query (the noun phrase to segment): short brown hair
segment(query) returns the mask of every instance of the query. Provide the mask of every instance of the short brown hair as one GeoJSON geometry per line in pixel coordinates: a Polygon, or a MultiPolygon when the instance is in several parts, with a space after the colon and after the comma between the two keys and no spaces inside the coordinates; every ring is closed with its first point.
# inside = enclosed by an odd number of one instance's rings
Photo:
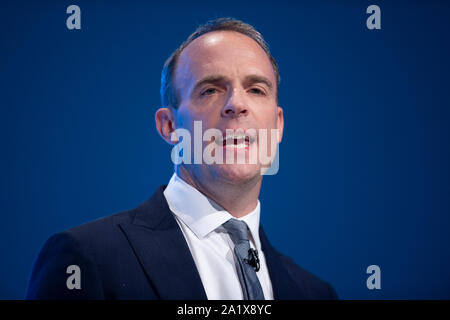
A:
{"type": "Polygon", "coordinates": [[[265,52],[269,58],[272,65],[277,83],[276,84],[276,91],[278,97],[278,89],[280,78],[277,64],[270,52],[269,48],[262,35],[252,26],[239,20],[232,18],[219,18],[211,21],[199,26],[172,54],[166,61],[162,70],[161,79],[161,84],[160,93],[162,106],[171,106],[175,108],[179,107],[179,97],[173,81],[176,67],[179,57],[184,49],[195,39],[207,33],[215,31],[234,31],[245,35],[256,41],[265,52]]]}

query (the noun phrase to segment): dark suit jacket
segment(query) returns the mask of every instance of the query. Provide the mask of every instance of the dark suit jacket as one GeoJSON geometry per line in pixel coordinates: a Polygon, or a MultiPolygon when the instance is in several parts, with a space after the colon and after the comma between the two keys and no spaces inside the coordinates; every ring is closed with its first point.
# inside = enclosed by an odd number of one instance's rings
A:
{"type": "MultiPolygon", "coordinates": [[[[161,186],[150,199],[134,209],[109,216],[54,235],[47,240],[33,268],[27,293],[27,299],[207,299],[200,277],[182,232],[169,208],[163,193],[165,187],[161,186]],[[66,280],[71,274],[66,273],[68,265],[78,265],[81,271],[81,289],[67,289],[66,280]]],[[[263,251],[266,257],[275,299],[336,299],[336,294],[331,286],[299,267],[289,258],[279,253],[270,245],[261,226],[260,237],[263,251]]]]}

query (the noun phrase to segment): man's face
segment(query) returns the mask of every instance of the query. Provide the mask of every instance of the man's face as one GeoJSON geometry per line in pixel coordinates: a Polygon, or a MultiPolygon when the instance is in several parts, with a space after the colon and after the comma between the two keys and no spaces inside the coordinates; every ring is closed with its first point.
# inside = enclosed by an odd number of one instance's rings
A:
{"type": "MultiPolygon", "coordinates": [[[[242,139],[238,141],[232,139],[214,143],[214,148],[221,148],[223,152],[223,164],[197,164],[185,165],[190,174],[200,181],[211,179],[232,183],[238,183],[260,177],[261,173],[261,162],[249,163],[249,152],[257,152],[262,147],[266,148],[266,154],[275,153],[270,147],[271,129],[279,129],[279,134],[276,142],[281,142],[283,127],[283,115],[282,110],[277,104],[277,83],[273,68],[268,57],[262,48],[252,39],[242,34],[228,31],[215,31],[204,35],[196,39],[185,48],[179,58],[175,73],[175,84],[178,91],[180,104],[174,115],[176,128],[185,128],[191,132],[191,137],[194,138],[194,121],[201,121],[203,132],[210,128],[216,128],[222,132],[225,140],[227,129],[247,131],[254,128],[258,134],[259,129],[267,129],[268,133],[267,143],[263,147],[261,141],[258,137],[253,135],[246,140],[242,139]],[[226,163],[226,154],[234,154],[235,158],[234,164],[226,163]],[[245,164],[235,162],[239,154],[245,157],[245,164]]],[[[202,145],[204,149],[212,141],[205,141],[202,145]]]]}

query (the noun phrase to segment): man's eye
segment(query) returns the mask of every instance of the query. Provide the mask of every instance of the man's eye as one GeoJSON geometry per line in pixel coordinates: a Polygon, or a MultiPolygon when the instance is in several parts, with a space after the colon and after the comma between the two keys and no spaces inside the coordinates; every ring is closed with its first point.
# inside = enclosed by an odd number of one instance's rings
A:
{"type": "Polygon", "coordinates": [[[209,88],[207,89],[201,93],[202,96],[214,94],[217,90],[214,88],[209,88]]]}
{"type": "Polygon", "coordinates": [[[252,88],[251,87],[250,92],[258,95],[265,95],[265,92],[262,90],[258,88],[252,88]]]}

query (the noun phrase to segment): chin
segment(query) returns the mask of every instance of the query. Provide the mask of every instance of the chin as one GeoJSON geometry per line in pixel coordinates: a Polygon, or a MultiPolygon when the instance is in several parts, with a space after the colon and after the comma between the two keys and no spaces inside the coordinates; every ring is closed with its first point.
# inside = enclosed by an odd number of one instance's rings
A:
{"type": "Polygon", "coordinates": [[[242,183],[261,177],[260,170],[260,166],[253,164],[220,164],[222,165],[217,165],[216,172],[215,176],[222,180],[232,184],[238,184],[242,183]]]}

